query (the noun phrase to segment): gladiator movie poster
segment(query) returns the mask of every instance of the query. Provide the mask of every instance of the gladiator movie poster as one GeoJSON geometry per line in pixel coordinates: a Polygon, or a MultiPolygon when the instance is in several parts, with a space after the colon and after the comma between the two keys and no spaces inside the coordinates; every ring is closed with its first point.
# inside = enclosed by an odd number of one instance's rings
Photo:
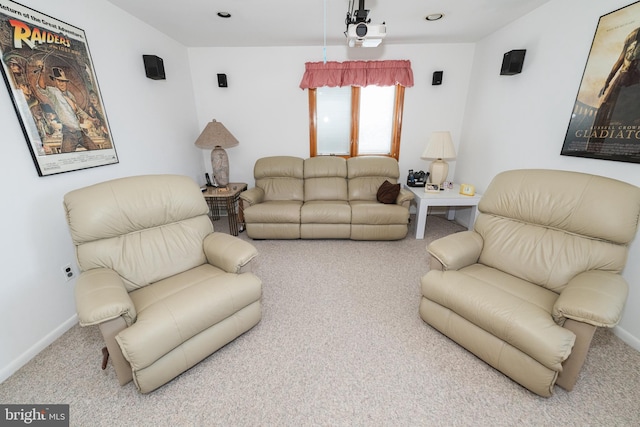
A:
{"type": "Polygon", "coordinates": [[[640,1],[600,17],[574,107],[561,154],[566,155],[627,162],[640,163],[640,1]]]}
{"type": "Polygon", "coordinates": [[[12,1],[0,0],[0,54],[3,76],[38,173],[43,176],[117,163],[117,157],[84,31],[78,28],[12,1]]]}

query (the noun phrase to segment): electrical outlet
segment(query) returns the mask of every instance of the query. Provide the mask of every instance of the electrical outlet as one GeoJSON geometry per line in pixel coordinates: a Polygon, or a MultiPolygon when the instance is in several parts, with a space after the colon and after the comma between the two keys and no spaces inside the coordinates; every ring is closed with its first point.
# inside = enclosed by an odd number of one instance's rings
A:
{"type": "Polygon", "coordinates": [[[62,267],[61,268],[61,269],[64,275],[64,277],[67,282],[74,278],[75,278],[75,274],[71,266],[71,264],[68,264],[62,267]]]}

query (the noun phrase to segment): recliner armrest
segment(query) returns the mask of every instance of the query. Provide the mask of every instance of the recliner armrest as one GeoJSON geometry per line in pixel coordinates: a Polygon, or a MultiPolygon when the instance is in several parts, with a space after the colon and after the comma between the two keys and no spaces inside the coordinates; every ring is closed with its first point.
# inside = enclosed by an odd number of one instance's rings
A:
{"type": "Polygon", "coordinates": [[[628,284],[621,275],[599,270],[593,270],[579,274],[570,280],[554,304],[552,313],[555,321],[561,325],[565,319],[571,319],[600,327],[613,327],[619,323],[628,292],[628,284]]]}
{"type": "Polygon", "coordinates": [[[250,206],[263,202],[264,196],[264,190],[258,187],[254,187],[240,193],[240,197],[244,202],[250,206]]]}
{"type": "Polygon", "coordinates": [[[396,200],[396,204],[407,207],[408,208],[410,203],[415,197],[413,192],[404,188],[401,188],[398,196],[396,200]]]}
{"type": "Polygon", "coordinates": [[[105,268],[97,268],[82,272],[78,277],[75,290],[76,304],[80,326],[96,325],[122,316],[128,325],[134,324],[137,314],[134,305],[120,276],[113,270],[105,268]]]}
{"type": "Polygon", "coordinates": [[[205,254],[209,263],[230,273],[240,273],[243,268],[254,258],[258,255],[257,249],[251,244],[236,237],[223,233],[215,232],[208,235],[203,242],[205,254]]]}
{"type": "Polygon", "coordinates": [[[443,270],[458,270],[464,267],[477,263],[483,247],[483,240],[481,236],[474,231],[464,231],[452,234],[436,240],[429,244],[427,248],[428,253],[435,258],[442,264],[443,270]]]}

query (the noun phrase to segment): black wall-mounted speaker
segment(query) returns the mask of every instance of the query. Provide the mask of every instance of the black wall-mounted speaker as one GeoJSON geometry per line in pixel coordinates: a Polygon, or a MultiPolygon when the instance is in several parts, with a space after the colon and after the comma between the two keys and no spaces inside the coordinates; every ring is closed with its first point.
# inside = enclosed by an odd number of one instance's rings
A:
{"type": "Polygon", "coordinates": [[[226,74],[217,74],[218,86],[219,87],[228,87],[227,77],[226,74]]]}
{"type": "Polygon", "coordinates": [[[519,73],[522,71],[526,50],[522,49],[520,50],[513,50],[508,52],[504,54],[500,75],[514,75],[519,73]]]}
{"type": "Polygon", "coordinates": [[[146,76],[151,79],[158,80],[166,79],[164,67],[162,58],[154,55],[143,55],[143,60],[145,68],[146,76]]]}
{"type": "Polygon", "coordinates": [[[443,75],[443,71],[435,71],[433,74],[432,81],[432,85],[441,85],[442,83],[443,75]]]}

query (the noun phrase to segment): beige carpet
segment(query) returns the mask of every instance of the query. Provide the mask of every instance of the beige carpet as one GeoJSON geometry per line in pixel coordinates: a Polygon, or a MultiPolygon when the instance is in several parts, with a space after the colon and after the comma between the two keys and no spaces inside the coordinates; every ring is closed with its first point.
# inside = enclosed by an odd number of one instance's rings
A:
{"type": "MultiPolygon", "coordinates": [[[[415,240],[413,225],[406,239],[396,242],[315,241],[255,241],[260,253],[253,270],[263,281],[263,318],[260,324],[186,373],[149,395],[140,395],[132,383],[120,388],[111,369],[99,370],[101,339],[97,328],[73,328],[0,386],[0,403],[70,403],[71,426],[429,426],[436,425],[547,426],[640,426],[640,355],[605,329],[596,333],[596,337],[576,387],[569,393],[557,387],[551,399],[538,397],[502,375],[424,323],[418,315],[420,277],[428,270],[425,246],[429,240],[463,229],[439,217],[429,217],[426,240],[415,240]]],[[[216,222],[216,229],[227,230],[226,218],[216,222]]]]}

